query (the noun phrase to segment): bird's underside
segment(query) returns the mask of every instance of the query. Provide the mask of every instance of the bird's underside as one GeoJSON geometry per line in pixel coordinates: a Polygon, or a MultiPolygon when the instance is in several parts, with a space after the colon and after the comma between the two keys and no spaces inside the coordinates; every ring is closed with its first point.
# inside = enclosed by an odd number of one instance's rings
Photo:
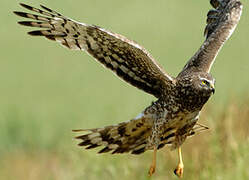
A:
{"type": "Polygon", "coordinates": [[[183,69],[176,78],[172,77],[164,71],[152,56],[141,46],[125,37],[94,25],[90,25],[77,22],[69,18],[46,7],[41,5],[41,9],[35,8],[25,4],[19,4],[34,13],[14,12],[17,16],[33,19],[32,21],[20,21],[19,24],[27,26],[43,28],[27,33],[34,36],[44,36],[49,39],[53,40],[70,49],[85,51],[106,67],[110,69],[119,77],[134,86],[154,96],[159,99],[150,106],[145,109],[139,116],[129,121],[115,125],[107,126],[103,128],[74,130],[80,132],[85,131],[85,134],[75,137],[81,140],[79,146],[84,146],[89,149],[100,147],[99,153],[111,152],[112,154],[130,152],[133,154],[140,154],[148,150],[154,150],[153,161],[149,173],[151,175],[155,172],[156,156],[156,151],[166,145],[170,145],[173,149],[178,148],[179,158],[179,164],[174,172],[181,178],[183,171],[183,166],[180,147],[187,137],[193,136],[195,134],[208,128],[202,125],[197,122],[200,113],[203,106],[214,92],[214,79],[209,73],[213,63],[219,51],[225,42],[231,35],[239,21],[242,10],[242,6],[239,0],[210,0],[210,3],[214,9],[210,10],[207,15],[207,24],[205,30],[206,39],[202,45],[192,58],[187,62],[183,69]]]}
{"type": "MultiPolygon", "coordinates": [[[[161,108],[159,104],[154,103],[143,112],[133,119],[129,121],[120,123],[116,125],[107,126],[102,128],[90,129],[85,129],[73,130],[76,132],[81,132],[85,130],[86,134],[77,136],[76,139],[80,139],[82,142],[79,143],[79,146],[84,146],[88,149],[90,149],[102,146],[98,152],[98,153],[102,153],[111,152],[112,154],[121,153],[126,153],[130,152],[133,154],[140,154],[148,150],[153,150],[155,140],[153,139],[160,135],[158,138],[157,149],[160,149],[166,145],[168,145],[173,149],[180,146],[186,138],[192,136],[196,133],[208,129],[208,127],[195,122],[198,120],[199,112],[189,114],[189,117],[187,117],[182,113],[177,113],[173,119],[169,119],[168,123],[165,120],[167,110],[161,113],[151,112],[158,108],[161,108]],[[187,122],[185,121],[193,121],[186,126],[187,122]],[[159,134],[153,132],[161,132],[159,134]],[[163,122],[162,126],[159,125],[163,122]],[[158,121],[159,123],[154,122],[158,121]],[[153,126],[156,124],[156,127],[153,126]],[[194,118],[191,116],[195,116],[194,118]],[[154,137],[152,134],[154,133],[154,137]]],[[[168,113],[170,115],[174,113],[168,113]]]]}

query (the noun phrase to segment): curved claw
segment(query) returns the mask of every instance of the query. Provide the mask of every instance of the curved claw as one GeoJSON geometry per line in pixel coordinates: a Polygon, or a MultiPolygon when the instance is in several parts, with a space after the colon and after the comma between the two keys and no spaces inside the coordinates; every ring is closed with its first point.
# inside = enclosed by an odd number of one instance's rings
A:
{"type": "Polygon", "coordinates": [[[151,165],[149,170],[148,175],[151,176],[155,173],[155,166],[153,166],[151,165]]]}
{"type": "Polygon", "coordinates": [[[158,147],[154,146],[153,158],[152,163],[150,167],[149,172],[148,171],[149,176],[151,176],[155,173],[156,165],[156,158],[157,148],[158,147]]]}
{"type": "Polygon", "coordinates": [[[176,175],[180,178],[184,177],[183,176],[183,171],[184,167],[183,164],[178,164],[178,165],[174,171],[175,175],[176,175]]]}
{"type": "Polygon", "coordinates": [[[184,167],[182,159],[181,150],[181,146],[180,148],[179,146],[178,151],[179,162],[175,170],[174,171],[175,175],[176,175],[180,178],[184,177],[183,176],[183,169],[184,167]]]}

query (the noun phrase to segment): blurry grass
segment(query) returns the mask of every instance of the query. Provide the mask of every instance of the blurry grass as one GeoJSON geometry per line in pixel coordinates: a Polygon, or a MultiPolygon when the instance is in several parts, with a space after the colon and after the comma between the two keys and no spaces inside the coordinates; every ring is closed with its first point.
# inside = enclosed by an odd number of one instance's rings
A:
{"type": "MultiPolygon", "coordinates": [[[[104,179],[149,179],[147,176],[147,171],[150,164],[152,153],[148,152],[139,156],[124,154],[126,155],[96,155],[96,151],[85,151],[76,147],[76,142],[68,141],[68,137],[63,135],[63,130],[56,128],[53,132],[54,134],[61,133],[61,136],[50,137],[54,142],[53,147],[42,148],[41,139],[34,137],[40,134],[45,134],[50,131],[42,130],[39,134],[38,129],[27,129],[29,135],[31,140],[25,143],[22,141],[30,139],[29,137],[23,138],[23,133],[19,133],[20,129],[30,124],[28,123],[16,127],[11,127],[10,122],[13,117],[16,122],[17,116],[13,116],[6,119],[6,124],[1,124],[1,129],[7,129],[8,139],[9,143],[14,143],[16,147],[8,151],[4,150],[6,146],[1,150],[0,173],[0,179],[10,180],[21,179],[30,180],[28,179],[44,180],[51,179],[55,180],[82,179],[94,180],[99,178],[104,179]],[[22,143],[22,147],[17,145],[22,143]]],[[[242,103],[232,102],[223,108],[223,110],[214,114],[213,106],[207,106],[202,114],[201,123],[205,124],[211,127],[210,131],[202,133],[186,141],[183,147],[183,155],[185,166],[185,170],[184,179],[249,179],[249,172],[247,171],[249,158],[248,150],[249,146],[249,134],[248,125],[249,109],[248,99],[242,103]]],[[[157,174],[151,179],[176,179],[172,171],[176,165],[177,159],[175,150],[172,152],[165,148],[158,153],[157,174]]],[[[1,140],[6,139],[1,132],[1,140]]],[[[69,131],[67,136],[72,136],[69,131]]],[[[44,125],[41,121],[40,126],[44,125]]]]}
{"type": "MultiPolygon", "coordinates": [[[[154,98],[140,91],[121,81],[83,52],[70,51],[53,42],[39,38],[35,38],[25,35],[29,28],[17,26],[16,21],[21,19],[12,14],[12,10],[22,10],[18,5],[19,1],[12,1],[2,0],[0,8],[0,16],[2,25],[0,29],[0,83],[0,180],[31,179],[67,179],[147,179],[147,170],[151,160],[151,152],[138,156],[127,155],[115,156],[107,155],[99,156],[93,151],[84,151],[76,147],[76,142],[72,141],[73,135],[70,129],[99,127],[128,120],[134,117],[144,109],[154,98]]],[[[205,123],[212,127],[212,131],[204,133],[187,141],[184,145],[185,179],[249,179],[247,168],[249,160],[248,153],[248,128],[249,84],[247,79],[249,75],[248,29],[249,15],[246,10],[249,4],[244,0],[244,10],[241,21],[233,36],[226,44],[217,58],[212,72],[217,81],[215,96],[211,98],[201,117],[201,122],[205,123]]],[[[52,8],[76,20],[92,24],[96,24],[126,36],[138,42],[148,50],[170,74],[176,75],[187,61],[199,47],[204,38],[202,35],[205,24],[206,13],[210,8],[208,0],[202,1],[190,0],[186,3],[180,0],[171,0],[145,1],[141,0],[125,1],[114,1],[110,0],[100,1],[58,1],[31,1],[24,0],[23,2],[36,6],[40,3],[52,8]]],[[[166,149],[159,153],[159,159],[157,173],[152,179],[176,179],[172,173],[176,163],[176,152],[171,152],[166,149]]]]}

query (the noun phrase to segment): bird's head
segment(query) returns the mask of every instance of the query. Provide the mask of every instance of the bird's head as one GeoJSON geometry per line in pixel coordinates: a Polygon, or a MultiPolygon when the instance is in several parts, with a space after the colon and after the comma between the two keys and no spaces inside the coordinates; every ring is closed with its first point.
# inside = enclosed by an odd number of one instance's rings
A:
{"type": "Polygon", "coordinates": [[[215,93],[215,79],[210,75],[212,74],[206,73],[199,73],[196,77],[196,79],[194,83],[195,83],[195,88],[203,93],[203,95],[207,96],[211,96],[210,95],[215,93]]]}
{"type": "Polygon", "coordinates": [[[179,85],[180,89],[183,93],[195,95],[195,94],[201,96],[209,97],[210,95],[214,94],[215,90],[214,84],[215,86],[215,80],[212,76],[211,74],[204,72],[194,72],[196,73],[192,73],[185,76],[181,76],[178,80],[179,85]]]}
{"type": "Polygon", "coordinates": [[[211,95],[215,92],[214,83],[215,85],[215,80],[211,75],[211,74],[203,72],[194,72],[196,73],[187,74],[189,75],[179,77],[179,79],[177,79],[176,92],[178,93],[177,97],[181,97],[179,99],[179,103],[183,104],[185,106],[190,108],[191,109],[201,108],[207,101],[211,95]]]}

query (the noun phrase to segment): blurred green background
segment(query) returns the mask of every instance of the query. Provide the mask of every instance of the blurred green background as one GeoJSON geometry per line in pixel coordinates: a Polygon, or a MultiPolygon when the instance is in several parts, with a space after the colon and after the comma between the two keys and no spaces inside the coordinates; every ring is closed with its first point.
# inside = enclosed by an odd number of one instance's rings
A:
{"type": "MultiPolygon", "coordinates": [[[[85,151],[77,147],[77,142],[73,140],[72,129],[100,127],[129,120],[139,113],[155,99],[120,80],[85,53],[78,51],[71,51],[54,42],[39,38],[30,37],[26,33],[30,28],[18,26],[16,22],[23,19],[15,16],[11,11],[16,10],[20,11],[25,10],[18,5],[20,1],[12,0],[2,0],[0,8],[1,27],[0,32],[0,83],[0,179],[6,180],[25,179],[61,180],[78,179],[148,179],[147,173],[153,153],[147,152],[141,156],[127,155],[96,155],[96,151],[85,151]]],[[[183,144],[183,157],[185,161],[185,170],[184,179],[249,179],[248,165],[249,131],[248,125],[249,113],[249,26],[248,1],[243,0],[244,10],[241,20],[235,32],[226,44],[218,56],[211,72],[216,79],[216,93],[205,107],[200,121],[212,128],[210,132],[195,137],[183,144]]],[[[40,3],[73,19],[90,24],[95,24],[126,36],[144,46],[165,69],[169,73],[176,76],[186,62],[196,51],[204,40],[203,34],[207,12],[211,7],[208,0],[199,1],[195,0],[162,0],[152,1],[132,0],[122,1],[100,0],[62,1],[57,0],[49,1],[22,1],[37,8],[40,3]]],[[[177,179],[172,173],[177,161],[176,153],[165,149],[158,153],[159,159],[157,173],[150,179],[177,179]]]]}

